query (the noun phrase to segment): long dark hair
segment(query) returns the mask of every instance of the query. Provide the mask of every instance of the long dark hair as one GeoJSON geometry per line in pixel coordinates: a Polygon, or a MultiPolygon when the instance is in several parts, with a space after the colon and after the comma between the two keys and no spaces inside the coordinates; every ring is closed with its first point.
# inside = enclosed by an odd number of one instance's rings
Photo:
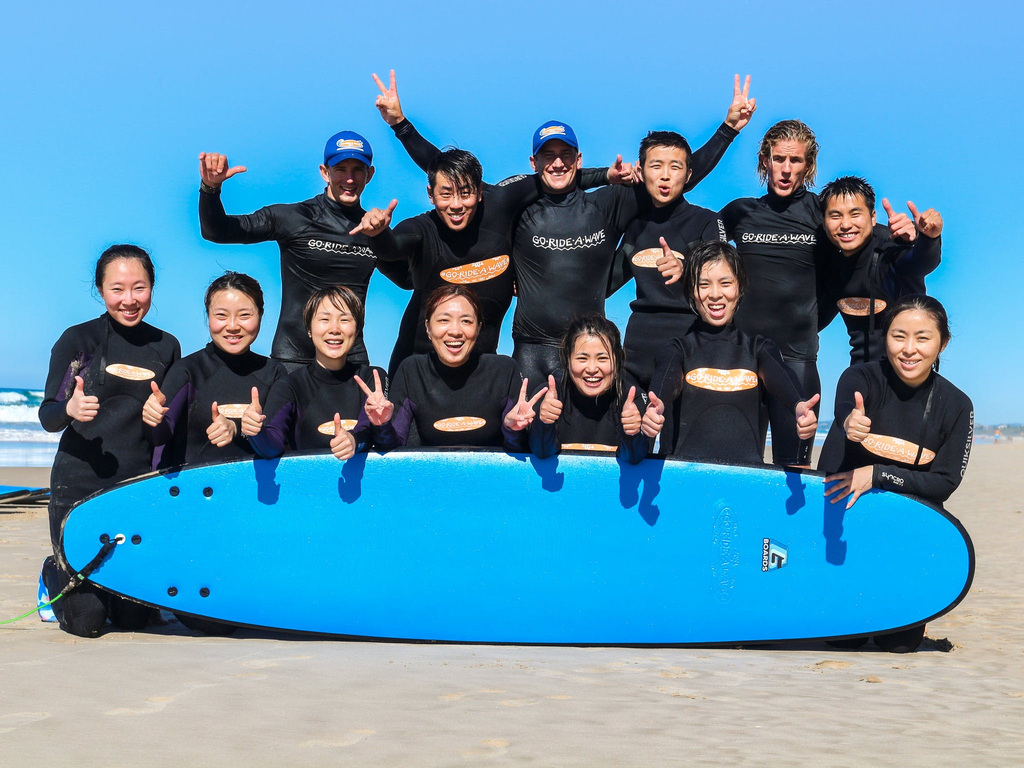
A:
{"type": "Polygon", "coordinates": [[[746,289],[746,276],[742,258],[736,248],[730,244],[718,241],[704,241],[694,247],[683,262],[683,272],[681,283],[688,303],[692,311],[700,318],[700,313],[696,296],[701,274],[705,266],[724,261],[736,277],[740,301],[746,289]]]}

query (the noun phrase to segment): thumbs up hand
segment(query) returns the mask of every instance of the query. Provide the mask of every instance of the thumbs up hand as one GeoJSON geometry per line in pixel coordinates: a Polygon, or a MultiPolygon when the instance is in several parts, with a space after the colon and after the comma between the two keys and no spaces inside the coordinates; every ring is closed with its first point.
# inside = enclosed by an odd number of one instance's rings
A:
{"type": "Polygon", "coordinates": [[[649,404],[642,418],[642,430],[645,435],[652,438],[660,434],[665,421],[664,412],[664,402],[660,400],[654,392],[649,392],[649,404]]]}
{"type": "Polygon", "coordinates": [[[257,387],[253,387],[251,391],[251,402],[244,412],[241,421],[241,431],[244,436],[248,437],[252,437],[256,435],[261,431],[262,425],[266,417],[263,413],[259,400],[259,395],[257,387]]]}
{"type": "Polygon", "coordinates": [[[807,401],[800,401],[795,408],[798,437],[802,440],[813,438],[817,427],[817,416],[813,409],[816,404],[820,401],[820,394],[816,394],[807,401]]]}
{"type": "Polygon", "coordinates": [[[84,379],[80,376],[75,376],[76,386],[66,404],[66,412],[72,419],[84,423],[92,421],[97,415],[99,408],[99,399],[95,396],[87,396],[84,392],[84,379]]]}
{"type": "Polygon", "coordinates": [[[213,401],[211,408],[212,423],[207,429],[207,435],[210,442],[217,447],[223,447],[231,443],[237,433],[237,428],[233,421],[219,412],[217,401],[213,401]]]}
{"type": "Polygon", "coordinates": [[[539,417],[542,422],[546,424],[551,424],[557,421],[561,414],[563,407],[563,403],[558,399],[557,386],[554,376],[549,374],[548,379],[548,389],[540,405],[539,412],[539,417]]]}
{"type": "Polygon", "coordinates": [[[636,386],[631,386],[621,412],[621,422],[623,430],[627,435],[632,436],[640,432],[642,425],[642,419],[639,410],[634,401],[636,393],[636,386]]]}
{"type": "Polygon", "coordinates": [[[338,459],[342,461],[346,460],[355,455],[356,443],[354,436],[344,428],[341,424],[340,414],[336,413],[334,417],[335,434],[330,443],[330,448],[333,455],[338,459]]]}
{"type": "Polygon", "coordinates": [[[871,420],[866,415],[864,399],[860,392],[855,392],[855,406],[844,422],[843,427],[847,437],[850,441],[860,443],[870,434],[871,420]]]}

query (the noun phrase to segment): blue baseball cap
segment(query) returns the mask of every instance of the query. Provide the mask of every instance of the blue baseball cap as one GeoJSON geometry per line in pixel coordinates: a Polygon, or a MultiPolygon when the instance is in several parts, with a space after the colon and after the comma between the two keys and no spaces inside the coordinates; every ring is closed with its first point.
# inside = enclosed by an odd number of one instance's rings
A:
{"type": "Polygon", "coordinates": [[[345,159],[353,158],[362,162],[369,167],[372,163],[373,154],[369,143],[363,136],[351,131],[342,131],[332,136],[326,143],[324,153],[324,165],[331,167],[345,159]]]}
{"type": "Polygon", "coordinates": [[[533,155],[536,155],[541,146],[548,141],[554,139],[559,139],[578,151],[578,141],[572,128],[568,125],[559,121],[548,121],[538,128],[533,137],[533,155]]]}

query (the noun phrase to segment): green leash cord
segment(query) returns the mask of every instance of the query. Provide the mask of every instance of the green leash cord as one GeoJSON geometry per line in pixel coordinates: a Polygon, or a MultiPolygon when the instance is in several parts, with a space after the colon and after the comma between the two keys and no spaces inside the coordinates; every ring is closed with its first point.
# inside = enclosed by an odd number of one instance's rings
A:
{"type": "Polygon", "coordinates": [[[93,570],[98,567],[111,551],[126,539],[122,534],[105,542],[96,555],[82,570],[74,575],[67,586],[55,597],[20,616],[12,619],[0,621],[0,626],[11,624],[29,617],[40,609],[51,606],[84,581],[93,570]]]}

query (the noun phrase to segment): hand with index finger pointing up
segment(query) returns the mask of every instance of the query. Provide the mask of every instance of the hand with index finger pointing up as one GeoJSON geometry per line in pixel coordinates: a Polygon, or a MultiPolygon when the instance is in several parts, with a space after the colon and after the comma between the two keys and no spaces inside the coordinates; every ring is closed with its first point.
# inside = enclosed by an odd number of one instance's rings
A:
{"type": "Polygon", "coordinates": [[[392,219],[393,213],[398,204],[397,199],[392,199],[387,208],[383,210],[376,207],[365,213],[360,223],[353,229],[348,234],[353,235],[361,233],[371,237],[376,237],[385,231],[388,227],[392,219]]]}
{"type": "Polygon", "coordinates": [[[627,162],[623,162],[621,154],[617,155],[616,162],[609,167],[607,175],[609,184],[618,184],[631,185],[634,181],[634,172],[632,164],[627,162]]]}
{"type": "Polygon", "coordinates": [[[662,254],[657,260],[656,265],[662,277],[667,278],[664,285],[670,285],[679,281],[682,276],[682,263],[669,246],[665,238],[662,237],[658,239],[662,249],[662,254]]]}

